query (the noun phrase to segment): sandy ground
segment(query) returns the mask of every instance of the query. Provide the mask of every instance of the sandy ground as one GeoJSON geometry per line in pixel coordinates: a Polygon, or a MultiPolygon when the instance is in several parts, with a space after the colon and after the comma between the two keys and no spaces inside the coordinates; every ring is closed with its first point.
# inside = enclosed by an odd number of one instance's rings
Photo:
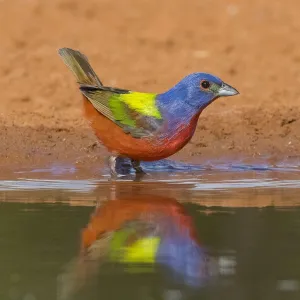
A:
{"type": "Polygon", "coordinates": [[[200,0],[122,0],[118,1],[102,0],[13,0],[0,0],[0,163],[2,167],[12,166],[16,167],[46,164],[54,162],[74,162],[78,164],[103,163],[106,152],[96,139],[82,116],[81,96],[72,75],[63,64],[56,52],[59,47],[69,47],[79,49],[88,56],[98,75],[105,84],[138,91],[161,92],[169,88],[188,73],[200,71],[213,73],[238,89],[241,94],[237,97],[220,99],[205,110],[200,118],[197,131],[191,142],[178,154],[179,158],[195,160],[224,157],[253,157],[268,156],[280,160],[289,156],[298,157],[300,147],[300,44],[299,40],[300,32],[300,2],[296,0],[278,1],[246,0],[242,1],[200,0]]]}

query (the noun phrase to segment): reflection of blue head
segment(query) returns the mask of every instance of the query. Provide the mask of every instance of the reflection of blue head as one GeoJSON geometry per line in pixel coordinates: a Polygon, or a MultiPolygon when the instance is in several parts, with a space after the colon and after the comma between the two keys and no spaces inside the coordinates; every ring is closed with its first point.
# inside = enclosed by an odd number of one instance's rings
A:
{"type": "Polygon", "coordinates": [[[179,283],[183,283],[189,286],[199,287],[205,284],[208,280],[207,263],[207,255],[203,249],[193,240],[187,235],[174,235],[163,238],[158,249],[156,262],[161,265],[169,272],[168,277],[179,283]]]}

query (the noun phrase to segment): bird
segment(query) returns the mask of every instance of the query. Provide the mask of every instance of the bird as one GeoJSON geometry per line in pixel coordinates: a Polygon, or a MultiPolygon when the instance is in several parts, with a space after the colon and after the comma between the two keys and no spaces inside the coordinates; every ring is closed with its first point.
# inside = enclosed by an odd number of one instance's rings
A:
{"type": "Polygon", "coordinates": [[[209,73],[195,72],[186,76],[169,89],[161,93],[140,92],[116,87],[107,86],[102,83],[91,66],[87,57],[79,51],[69,48],[59,48],[58,53],[64,63],[70,70],[76,78],[81,93],[83,97],[83,104],[84,114],[99,141],[103,144],[110,153],[108,160],[109,168],[112,175],[117,175],[116,163],[118,157],[130,159],[131,165],[137,174],[145,173],[140,164],[141,161],[156,161],[167,158],[181,150],[191,139],[195,132],[200,114],[206,107],[220,97],[234,96],[240,94],[235,88],[224,82],[218,77],[209,73]]]}

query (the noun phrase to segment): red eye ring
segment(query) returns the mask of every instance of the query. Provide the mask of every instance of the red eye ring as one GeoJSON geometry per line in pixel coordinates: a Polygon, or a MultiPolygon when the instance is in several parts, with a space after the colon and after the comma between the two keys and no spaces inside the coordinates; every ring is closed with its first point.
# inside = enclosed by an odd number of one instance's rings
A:
{"type": "Polygon", "coordinates": [[[200,84],[201,88],[205,90],[209,89],[211,85],[209,81],[205,80],[202,80],[200,84]]]}

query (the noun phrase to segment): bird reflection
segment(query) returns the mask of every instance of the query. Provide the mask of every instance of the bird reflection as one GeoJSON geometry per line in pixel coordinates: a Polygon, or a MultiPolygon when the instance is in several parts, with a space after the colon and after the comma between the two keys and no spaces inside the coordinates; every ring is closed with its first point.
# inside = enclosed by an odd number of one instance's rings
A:
{"type": "Polygon", "coordinates": [[[200,242],[192,218],[188,214],[183,205],[173,198],[150,195],[133,195],[104,202],[97,208],[91,216],[88,224],[82,231],[80,252],[77,258],[70,264],[65,272],[61,277],[59,299],[66,299],[74,292],[87,283],[89,279],[104,270],[108,270],[109,265],[114,266],[113,271],[120,270],[128,274],[159,274],[164,282],[170,286],[182,285],[187,287],[196,288],[203,287],[209,280],[213,274],[212,262],[208,254],[200,242]]]}

